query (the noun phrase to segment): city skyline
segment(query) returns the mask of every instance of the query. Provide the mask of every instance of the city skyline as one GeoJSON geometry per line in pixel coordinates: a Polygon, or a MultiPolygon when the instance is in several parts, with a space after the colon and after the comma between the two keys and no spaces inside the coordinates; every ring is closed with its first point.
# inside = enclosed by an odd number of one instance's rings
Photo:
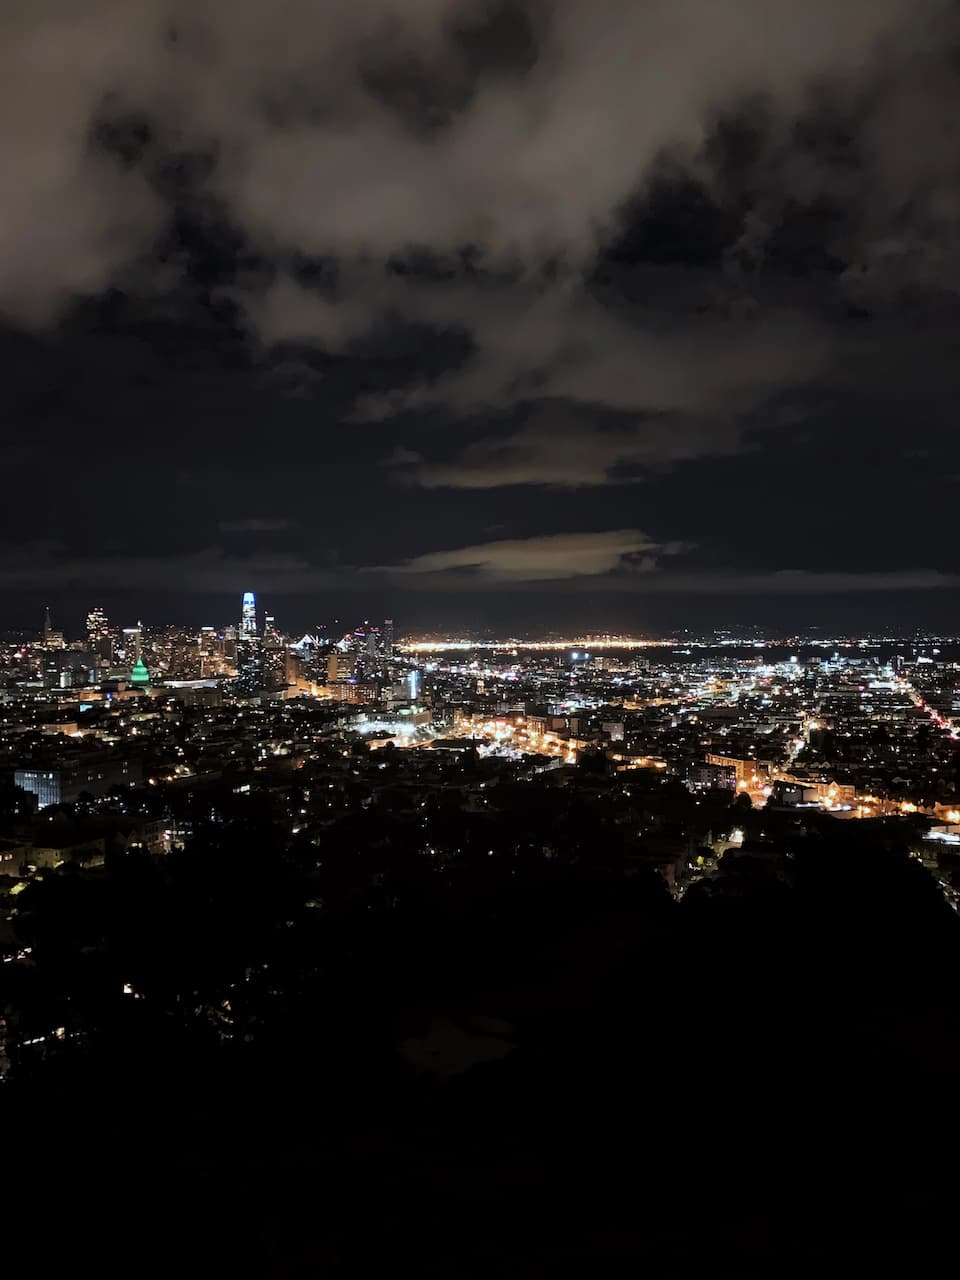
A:
{"type": "MultiPolygon", "coordinates": [[[[468,597],[385,593],[303,596],[261,595],[288,634],[308,632],[319,624],[351,624],[366,617],[396,616],[407,634],[533,635],[607,633],[642,636],[744,629],[781,635],[821,632],[850,636],[891,633],[953,634],[960,631],[960,616],[949,593],[938,592],[918,606],[918,593],[878,592],[826,597],[806,596],[774,599],[714,596],[693,604],[679,604],[673,596],[653,596],[627,607],[612,602],[608,593],[588,602],[573,595],[544,596],[544,606],[519,612],[495,596],[468,597]]],[[[95,596],[111,618],[123,618],[130,626],[142,617],[146,625],[189,627],[238,625],[242,592],[219,591],[187,596],[166,592],[95,596]]],[[[13,606],[8,596],[0,608],[0,632],[29,634],[41,629],[48,596],[35,596],[13,606]]],[[[78,589],[48,597],[55,623],[76,636],[84,633],[93,595],[78,589]]]]}
{"type": "MultiPolygon", "coordinates": [[[[879,625],[848,628],[818,625],[807,620],[795,628],[744,622],[693,627],[651,628],[607,627],[587,624],[567,629],[542,625],[499,630],[488,623],[480,626],[461,628],[442,624],[405,629],[404,641],[425,648],[440,644],[443,637],[456,646],[502,644],[513,640],[532,645],[541,640],[548,647],[594,642],[668,644],[688,636],[710,643],[750,644],[766,636],[770,643],[826,643],[832,639],[844,642],[881,639],[933,643],[938,638],[950,641],[960,636],[960,631],[905,623],[903,619],[892,619],[879,625]]],[[[242,592],[237,618],[219,615],[203,620],[176,620],[157,613],[145,623],[140,617],[134,624],[125,610],[113,621],[99,603],[90,607],[78,626],[63,628],[59,611],[49,604],[44,604],[39,626],[4,627],[0,623],[0,633],[75,643],[86,636],[92,648],[108,637],[125,634],[141,636],[143,629],[158,634],[167,628],[192,633],[233,634],[237,639],[262,637],[271,633],[289,638],[318,633],[328,643],[341,633],[348,634],[356,627],[380,626],[389,637],[390,645],[399,633],[399,622],[381,615],[379,623],[372,622],[370,613],[313,619],[306,626],[284,626],[274,607],[261,605],[254,591],[242,592]]]]}

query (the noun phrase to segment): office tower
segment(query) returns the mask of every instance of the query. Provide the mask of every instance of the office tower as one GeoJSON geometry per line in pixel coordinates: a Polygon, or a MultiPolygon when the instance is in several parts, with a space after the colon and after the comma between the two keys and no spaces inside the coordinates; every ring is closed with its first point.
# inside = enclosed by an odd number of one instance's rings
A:
{"type": "Polygon", "coordinates": [[[284,679],[287,684],[296,684],[306,677],[307,664],[302,652],[294,649],[285,649],[284,654],[284,679]]]}
{"type": "Polygon", "coordinates": [[[223,665],[223,647],[214,628],[209,626],[200,628],[197,644],[199,659],[199,668],[201,679],[221,673],[223,665]]]}
{"type": "Polygon", "coordinates": [[[258,638],[253,636],[238,640],[236,667],[237,672],[236,691],[243,695],[251,695],[264,687],[264,676],[261,649],[258,638]]]}
{"type": "Polygon", "coordinates": [[[264,629],[262,664],[264,682],[267,688],[275,689],[283,686],[286,682],[285,646],[276,626],[274,615],[266,615],[264,629]]]}
{"type": "Polygon", "coordinates": [[[241,638],[248,639],[256,636],[257,631],[256,608],[255,596],[252,591],[243,593],[240,632],[241,638]]]}
{"type": "Polygon", "coordinates": [[[384,619],[382,636],[383,642],[383,651],[384,657],[388,660],[393,657],[394,647],[394,624],[393,619],[384,619]]]}
{"type": "Polygon", "coordinates": [[[113,642],[109,632],[107,616],[101,606],[94,606],[87,616],[86,625],[90,650],[101,663],[108,664],[112,661],[113,653],[113,642]]]}
{"type": "Polygon", "coordinates": [[[253,592],[244,592],[242,600],[242,608],[239,639],[237,645],[237,691],[246,695],[252,694],[263,687],[263,676],[261,656],[261,640],[257,631],[256,599],[253,592]]]}
{"type": "Polygon", "coordinates": [[[237,656],[238,636],[236,627],[228,626],[224,630],[223,647],[224,657],[226,661],[232,663],[236,661],[237,656]]]}
{"type": "Polygon", "coordinates": [[[334,683],[338,681],[349,679],[354,676],[357,664],[357,659],[355,654],[347,652],[335,651],[328,656],[327,663],[327,683],[334,683]]]}
{"type": "Polygon", "coordinates": [[[42,641],[44,648],[55,650],[63,649],[65,646],[65,641],[63,633],[53,629],[49,606],[46,606],[44,614],[42,641]]]}
{"type": "Polygon", "coordinates": [[[87,633],[92,649],[96,648],[97,641],[108,632],[108,619],[101,606],[94,606],[87,615],[86,624],[87,633]]]}
{"type": "Polygon", "coordinates": [[[122,634],[123,659],[126,664],[132,666],[140,661],[142,644],[142,626],[138,622],[137,626],[123,629],[122,634]]]}
{"type": "Polygon", "coordinates": [[[200,627],[197,641],[200,658],[206,660],[220,658],[220,643],[215,628],[208,626],[200,627]]]}

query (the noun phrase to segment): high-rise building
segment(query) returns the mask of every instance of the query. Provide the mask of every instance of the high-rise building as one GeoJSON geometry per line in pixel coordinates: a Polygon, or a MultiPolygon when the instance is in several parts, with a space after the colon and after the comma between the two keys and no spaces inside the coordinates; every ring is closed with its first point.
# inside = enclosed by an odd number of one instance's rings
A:
{"type": "Polygon", "coordinates": [[[354,676],[357,664],[356,655],[348,652],[334,651],[329,656],[327,660],[327,681],[332,684],[338,681],[347,680],[354,676]]]}
{"type": "Polygon", "coordinates": [[[238,693],[245,695],[251,695],[264,688],[264,682],[261,647],[256,636],[238,640],[236,666],[237,676],[235,688],[238,693]]]}
{"type": "Polygon", "coordinates": [[[55,631],[53,628],[49,606],[46,606],[44,612],[43,629],[42,636],[43,646],[48,649],[60,649],[64,648],[64,637],[62,632],[55,631]]]}
{"type": "Polygon", "coordinates": [[[268,689],[276,689],[282,687],[286,682],[285,647],[281,636],[277,629],[274,615],[265,615],[262,661],[264,683],[268,689]]]}
{"type": "Polygon", "coordinates": [[[101,606],[94,606],[87,616],[86,625],[90,650],[92,654],[104,664],[108,664],[112,661],[113,653],[113,641],[109,631],[107,616],[101,606]]]}
{"type": "Polygon", "coordinates": [[[243,596],[240,629],[240,637],[246,639],[256,636],[257,629],[256,601],[254,592],[245,592],[243,596]]]}
{"type": "Polygon", "coordinates": [[[140,660],[142,645],[142,625],[138,623],[135,627],[124,628],[121,635],[124,663],[132,667],[140,660]]]}
{"type": "Polygon", "coordinates": [[[223,644],[214,628],[209,626],[200,627],[197,644],[199,656],[200,676],[205,678],[219,674],[223,671],[224,659],[223,644]]]}
{"type": "Polygon", "coordinates": [[[394,623],[393,619],[384,619],[382,635],[383,650],[384,658],[388,660],[393,657],[394,649],[394,623]]]}
{"type": "Polygon", "coordinates": [[[306,677],[307,664],[302,652],[290,647],[284,651],[284,679],[287,684],[295,684],[306,677]]]}
{"type": "Polygon", "coordinates": [[[108,619],[102,607],[94,606],[87,615],[86,623],[87,633],[91,643],[91,647],[95,646],[97,640],[107,632],[108,626],[108,619]]]}
{"type": "Polygon", "coordinates": [[[249,695],[263,687],[263,677],[261,655],[261,642],[257,630],[256,598],[254,592],[244,592],[242,600],[240,631],[237,646],[237,692],[249,695]]]}

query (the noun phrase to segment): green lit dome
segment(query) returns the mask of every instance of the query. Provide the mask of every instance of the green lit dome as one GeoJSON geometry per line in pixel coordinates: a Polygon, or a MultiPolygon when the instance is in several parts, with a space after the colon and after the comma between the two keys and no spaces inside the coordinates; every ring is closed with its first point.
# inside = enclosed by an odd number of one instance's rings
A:
{"type": "Polygon", "coordinates": [[[149,683],[150,677],[148,670],[141,658],[137,660],[131,671],[131,683],[138,685],[145,685],[149,683]]]}

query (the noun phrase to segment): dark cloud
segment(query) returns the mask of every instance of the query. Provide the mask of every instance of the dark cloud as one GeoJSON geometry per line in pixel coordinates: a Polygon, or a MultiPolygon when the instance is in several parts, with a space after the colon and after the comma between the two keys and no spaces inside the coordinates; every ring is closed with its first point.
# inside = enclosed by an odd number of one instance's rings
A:
{"type": "Polygon", "coordinates": [[[427,461],[410,451],[396,450],[389,460],[399,477],[427,488],[491,489],[521,485],[538,485],[575,489],[616,481],[629,483],[642,477],[639,468],[732,451],[738,446],[738,432],[732,425],[665,414],[655,421],[640,416],[611,414],[600,406],[576,409],[562,401],[542,404],[519,425],[502,432],[490,429],[484,436],[456,450],[448,460],[427,461]]]}
{"type": "Polygon", "coordinates": [[[120,593],[227,593],[237,595],[254,584],[277,593],[308,593],[320,591],[340,581],[327,567],[312,565],[304,556],[288,553],[235,556],[216,546],[181,554],[109,554],[98,556],[76,556],[62,547],[45,544],[17,544],[0,550],[0,586],[9,591],[61,592],[81,588],[86,591],[120,593]]]}
{"type": "Polygon", "coordinates": [[[960,575],[922,569],[918,570],[866,571],[826,571],[784,570],[767,573],[738,573],[657,575],[643,582],[641,589],[656,593],[670,593],[697,595],[735,595],[760,596],[775,594],[809,596],[855,593],[894,593],[956,590],[960,585],[960,575]]]}
{"type": "Polygon", "coordinates": [[[295,527],[295,522],[287,518],[254,517],[229,520],[221,520],[218,525],[219,530],[224,533],[244,534],[249,533],[273,533],[287,531],[295,527]]]}
{"type": "Polygon", "coordinates": [[[359,417],[378,420],[411,410],[438,409],[463,415],[481,408],[503,408],[534,397],[641,412],[728,413],[754,404],[773,389],[803,381],[819,371],[823,359],[822,338],[802,315],[786,307],[737,308],[738,298],[719,297],[715,282],[686,280],[681,273],[647,272],[647,291],[636,306],[586,290],[579,279],[495,283],[480,290],[460,283],[431,288],[419,281],[406,288],[401,312],[434,330],[458,330],[470,335],[471,349],[467,357],[439,376],[362,400],[359,417]]]}
{"type": "Polygon", "coordinates": [[[0,518],[13,547],[0,566],[9,593],[62,589],[313,592],[391,589],[391,582],[433,592],[536,581],[611,593],[759,597],[949,593],[951,500],[942,492],[960,467],[953,423],[960,211],[958,14],[949,0],[433,0],[89,0],[9,0],[0,11],[0,140],[4,141],[6,206],[0,224],[0,311],[19,332],[0,332],[7,471],[43,479],[43,495],[14,482],[0,518]],[[24,550],[18,542],[40,509],[53,545],[24,550]],[[556,577],[554,553],[567,554],[570,577],[556,577]],[[48,456],[75,464],[50,472],[48,456]]]}

